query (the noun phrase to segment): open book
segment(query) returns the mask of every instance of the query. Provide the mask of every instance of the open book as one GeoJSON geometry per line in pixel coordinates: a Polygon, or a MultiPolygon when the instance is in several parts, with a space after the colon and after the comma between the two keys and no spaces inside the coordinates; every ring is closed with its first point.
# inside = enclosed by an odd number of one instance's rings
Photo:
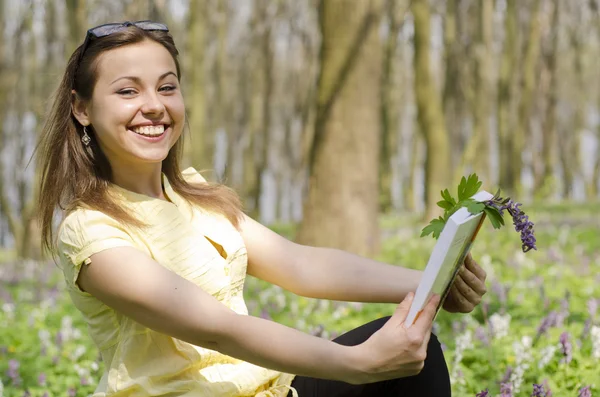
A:
{"type": "MultiPolygon", "coordinates": [[[[484,212],[474,215],[470,214],[466,207],[462,207],[450,216],[441,233],[431,254],[420,283],[416,291],[415,296],[405,322],[405,327],[410,327],[416,320],[430,298],[434,294],[440,295],[441,299],[435,315],[439,310],[466,256],[469,252],[483,222],[485,217],[484,212]]],[[[477,201],[485,201],[493,198],[493,195],[485,191],[480,191],[471,198],[477,201]]]]}

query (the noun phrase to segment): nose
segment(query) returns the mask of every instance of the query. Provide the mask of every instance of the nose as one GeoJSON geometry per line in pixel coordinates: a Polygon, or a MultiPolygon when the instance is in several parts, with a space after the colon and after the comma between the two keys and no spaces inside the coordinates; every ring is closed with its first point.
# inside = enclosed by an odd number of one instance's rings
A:
{"type": "Polygon", "coordinates": [[[165,111],[165,107],[159,95],[153,91],[149,91],[144,96],[144,102],[141,108],[142,114],[153,115],[161,115],[165,111]]]}

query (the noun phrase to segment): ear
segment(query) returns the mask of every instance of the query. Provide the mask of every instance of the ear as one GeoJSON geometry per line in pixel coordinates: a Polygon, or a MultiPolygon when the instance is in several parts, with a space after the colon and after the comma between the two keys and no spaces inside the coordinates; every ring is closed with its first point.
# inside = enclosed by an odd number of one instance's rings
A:
{"type": "Polygon", "coordinates": [[[87,126],[91,124],[90,122],[88,110],[86,102],[82,100],[75,90],[72,90],[71,107],[72,112],[74,116],[79,122],[82,126],[87,126]]]}

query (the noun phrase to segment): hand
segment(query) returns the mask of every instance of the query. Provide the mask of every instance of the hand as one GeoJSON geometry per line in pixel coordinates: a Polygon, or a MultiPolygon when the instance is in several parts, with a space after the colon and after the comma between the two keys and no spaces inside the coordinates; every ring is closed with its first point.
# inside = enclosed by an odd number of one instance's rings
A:
{"type": "Polygon", "coordinates": [[[486,278],[486,273],[473,259],[469,252],[454,282],[451,287],[447,296],[443,304],[443,309],[452,313],[470,313],[481,301],[483,296],[486,292],[485,282],[486,278]]]}
{"type": "Polygon", "coordinates": [[[414,297],[414,293],[410,293],[399,305],[389,320],[365,342],[356,346],[361,356],[358,361],[364,365],[360,371],[360,379],[354,378],[346,382],[357,384],[369,383],[396,378],[416,375],[422,370],[426,356],[428,343],[431,335],[431,331],[439,300],[439,296],[432,297],[415,322],[409,328],[405,328],[404,323],[414,297]]]}

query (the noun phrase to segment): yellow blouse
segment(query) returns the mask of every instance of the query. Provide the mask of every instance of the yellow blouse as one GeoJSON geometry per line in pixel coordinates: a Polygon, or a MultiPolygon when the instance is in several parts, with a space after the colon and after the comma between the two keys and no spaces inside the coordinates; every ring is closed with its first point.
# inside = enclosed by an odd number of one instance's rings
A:
{"type": "MultiPolygon", "coordinates": [[[[76,283],[81,266],[91,264],[90,256],[105,249],[124,246],[132,246],[148,254],[161,265],[193,282],[239,314],[249,314],[243,298],[243,288],[247,266],[247,254],[242,237],[225,217],[190,205],[173,190],[163,174],[163,184],[167,201],[131,192],[115,185],[111,191],[144,222],[149,226],[141,231],[128,227],[99,211],[81,208],[69,213],[61,225],[58,234],[59,256],[69,293],[74,304],[87,322],[90,335],[100,352],[106,368],[93,397],[183,396],[190,397],[282,397],[288,394],[294,376],[260,367],[205,348],[199,347],[152,330],[122,315],[79,288],[76,283]]],[[[206,181],[192,167],[182,172],[188,182],[201,183],[206,181]]]]}

